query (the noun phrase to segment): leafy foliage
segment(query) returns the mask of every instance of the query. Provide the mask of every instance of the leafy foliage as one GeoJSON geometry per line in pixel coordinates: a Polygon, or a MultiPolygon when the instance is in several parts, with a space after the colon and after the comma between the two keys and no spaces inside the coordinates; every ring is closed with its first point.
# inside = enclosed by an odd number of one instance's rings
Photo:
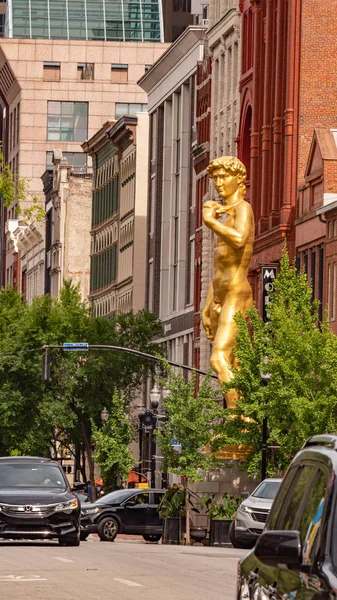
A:
{"type": "Polygon", "coordinates": [[[279,277],[275,280],[275,291],[272,295],[269,307],[269,323],[264,323],[254,307],[249,311],[247,322],[240,313],[235,316],[239,331],[235,353],[239,367],[232,382],[224,387],[224,391],[235,387],[240,398],[236,409],[227,411],[225,422],[212,446],[216,449],[232,443],[249,445],[252,449],[247,461],[248,472],[253,476],[260,472],[261,446],[261,428],[264,417],[268,417],[269,445],[276,446],[268,462],[269,475],[285,470],[291,459],[311,434],[337,431],[337,338],[329,331],[326,321],[318,327],[317,314],[318,303],[312,300],[312,291],[305,274],[298,274],[294,265],[290,264],[288,255],[285,251],[281,260],[279,277]],[[269,385],[261,385],[261,373],[269,373],[269,385]]]}
{"type": "Polygon", "coordinates": [[[236,513],[238,508],[242,501],[242,498],[238,497],[228,493],[225,493],[220,497],[213,494],[209,496],[204,496],[201,500],[200,507],[201,509],[206,508],[206,511],[210,519],[233,519],[236,513]]]}
{"type": "Polygon", "coordinates": [[[159,514],[160,518],[177,517],[181,516],[185,516],[185,500],[186,490],[182,485],[174,484],[163,496],[161,501],[159,505],[159,514]]]}
{"type": "Polygon", "coordinates": [[[157,441],[164,455],[164,459],[169,469],[192,482],[202,481],[200,470],[206,470],[215,463],[214,455],[204,449],[210,444],[217,426],[217,421],[223,417],[225,412],[215,401],[216,393],[212,387],[210,376],[204,377],[198,391],[195,391],[196,378],[193,374],[190,379],[186,381],[181,373],[177,374],[167,367],[170,374],[168,378],[163,382],[163,386],[168,389],[169,394],[163,403],[166,416],[166,420],[161,430],[157,434],[157,441]],[[181,453],[175,453],[173,442],[179,442],[181,446],[181,453]]]}
{"type": "Polygon", "coordinates": [[[129,446],[132,436],[131,425],[127,413],[124,399],[115,391],[112,399],[110,416],[106,424],[100,430],[93,422],[93,443],[95,448],[94,457],[100,468],[106,492],[117,487],[117,480],[118,476],[123,482],[127,480],[128,474],[132,467],[133,461],[129,446]]]}
{"type": "MultiPolygon", "coordinates": [[[[0,454],[38,454],[44,456],[50,455],[51,447],[55,449],[58,442],[71,449],[75,448],[77,455],[86,455],[91,479],[95,478],[93,458],[94,445],[92,433],[101,427],[100,411],[106,406],[111,415],[111,425],[118,423],[114,416],[118,408],[116,404],[116,392],[123,397],[124,412],[128,412],[130,403],[139,386],[154,372],[154,362],[124,353],[100,350],[87,352],[64,352],[60,350],[51,351],[51,381],[42,382],[41,348],[45,345],[59,345],[71,341],[87,341],[91,344],[125,346],[153,354],[161,349],[151,341],[161,332],[161,324],[153,315],[142,311],[136,314],[117,316],[110,319],[94,318],[87,307],[81,302],[79,289],[66,281],[58,301],[47,296],[36,298],[30,307],[24,303],[19,295],[11,289],[0,290],[0,415],[0,454]]],[[[121,436],[126,435],[121,421],[121,436]]]]}
{"type": "Polygon", "coordinates": [[[25,222],[34,217],[39,221],[45,217],[45,212],[41,204],[36,197],[32,196],[29,191],[29,180],[25,178],[20,178],[17,174],[13,173],[5,159],[2,149],[0,144],[0,196],[4,202],[4,206],[8,207],[15,203],[17,215],[21,212],[21,204],[29,201],[29,206],[24,208],[22,211],[23,220],[25,222]]]}

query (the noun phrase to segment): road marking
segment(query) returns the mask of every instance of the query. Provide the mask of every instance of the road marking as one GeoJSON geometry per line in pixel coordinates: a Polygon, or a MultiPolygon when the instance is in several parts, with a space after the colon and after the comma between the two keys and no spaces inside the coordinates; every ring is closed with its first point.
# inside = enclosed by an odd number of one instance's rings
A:
{"type": "Polygon", "coordinates": [[[120,578],[114,578],[114,581],[125,584],[126,585],[134,587],[144,587],[140,584],[135,582],[120,578]]]}
{"type": "Polygon", "coordinates": [[[72,563],[75,561],[61,557],[53,557],[53,558],[62,562],[68,563],[72,563]]]}
{"type": "Polygon", "coordinates": [[[17,575],[10,575],[6,576],[0,576],[0,581],[5,582],[32,582],[47,581],[47,578],[42,578],[39,576],[31,576],[29,577],[17,575]]]}

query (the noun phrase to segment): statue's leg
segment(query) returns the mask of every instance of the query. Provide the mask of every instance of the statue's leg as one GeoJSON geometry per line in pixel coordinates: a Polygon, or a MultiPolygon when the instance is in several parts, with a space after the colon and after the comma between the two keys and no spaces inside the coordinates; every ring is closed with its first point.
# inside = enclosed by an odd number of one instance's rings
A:
{"type": "MultiPolygon", "coordinates": [[[[238,329],[233,318],[238,309],[235,305],[235,299],[227,297],[220,314],[218,318],[218,326],[212,349],[211,366],[217,374],[220,383],[228,383],[233,377],[233,372],[234,360],[233,349],[235,344],[235,340],[238,333],[238,329]]],[[[237,392],[233,389],[226,392],[226,400],[227,408],[235,408],[237,401],[237,392]]]]}

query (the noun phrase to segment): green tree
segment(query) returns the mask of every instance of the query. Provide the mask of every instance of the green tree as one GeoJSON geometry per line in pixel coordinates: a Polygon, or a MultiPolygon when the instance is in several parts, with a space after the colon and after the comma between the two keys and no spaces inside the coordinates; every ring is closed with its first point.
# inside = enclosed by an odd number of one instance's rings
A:
{"type": "Polygon", "coordinates": [[[100,428],[93,422],[93,441],[95,449],[94,454],[94,458],[100,467],[105,491],[116,489],[119,477],[121,481],[126,481],[133,462],[132,456],[130,450],[130,444],[132,437],[132,430],[130,421],[127,412],[124,398],[116,391],[113,395],[110,407],[111,412],[108,421],[100,428]]]}
{"type": "MultiPolygon", "coordinates": [[[[201,471],[205,471],[216,464],[216,459],[210,451],[210,445],[217,432],[218,422],[225,416],[225,410],[214,400],[218,393],[212,388],[210,375],[203,378],[199,388],[196,392],[196,376],[192,375],[189,380],[185,380],[181,373],[176,374],[166,365],[169,375],[162,383],[164,387],[168,389],[169,395],[163,402],[166,418],[161,430],[157,432],[157,441],[163,453],[165,463],[168,469],[184,478],[186,491],[190,482],[203,481],[201,471]],[[174,441],[181,444],[180,453],[175,452],[174,441]]],[[[186,493],[186,533],[187,543],[190,544],[190,510],[189,493],[186,493]]]]}
{"type": "Polygon", "coordinates": [[[105,405],[112,414],[113,410],[112,400],[113,394],[117,390],[125,399],[126,412],[139,386],[154,372],[155,364],[148,360],[117,351],[64,352],[60,350],[52,351],[51,380],[43,383],[41,376],[41,348],[45,345],[60,345],[68,341],[87,341],[92,344],[102,344],[128,347],[153,354],[161,349],[152,340],[161,333],[161,325],[154,315],[143,311],[136,314],[122,315],[109,319],[95,318],[81,301],[79,290],[69,282],[65,282],[59,301],[46,296],[34,300],[31,306],[26,305],[13,290],[0,290],[0,413],[2,417],[0,424],[1,453],[6,454],[15,453],[49,455],[51,446],[55,449],[58,441],[72,449],[73,445],[82,456],[82,473],[85,478],[84,456],[87,461],[91,480],[94,476],[94,444],[92,436],[92,423],[100,427],[100,413],[105,405]]]}
{"type": "Polygon", "coordinates": [[[6,163],[1,144],[0,145],[0,196],[3,200],[5,207],[8,207],[15,203],[17,215],[21,212],[21,208],[23,204],[27,205],[22,209],[22,215],[24,222],[25,222],[34,217],[38,220],[42,220],[46,214],[41,203],[37,198],[30,193],[29,188],[29,179],[21,178],[11,170],[9,165],[6,163]]]}
{"type": "Polygon", "coordinates": [[[294,455],[310,435],[326,431],[337,432],[337,338],[329,331],[326,321],[319,326],[317,313],[318,303],[312,300],[312,291],[305,274],[298,274],[294,265],[289,263],[288,253],[284,252],[281,261],[279,277],[275,280],[275,291],[272,295],[269,307],[269,323],[264,323],[254,307],[249,311],[247,322],[240,313],[235,316],[239,328],[238,343],[235,353],[239,364],[234,379],[224,390],[235,388],[239,394],[239,401],[235,410],[228,410],[221,432],[214,445],[217,449],[229,443],[249,445],[252,449],[247,459],[248,472],[253,476],[259,474],[261,458],[261,426],[264,418],[268,417],[269,443],[279,448],[273,453],[273,463],[269,462],[269,474],[284,470],[294,455]],[[261,385],[261,371],[271,375],[267,386],[261,385]]]}

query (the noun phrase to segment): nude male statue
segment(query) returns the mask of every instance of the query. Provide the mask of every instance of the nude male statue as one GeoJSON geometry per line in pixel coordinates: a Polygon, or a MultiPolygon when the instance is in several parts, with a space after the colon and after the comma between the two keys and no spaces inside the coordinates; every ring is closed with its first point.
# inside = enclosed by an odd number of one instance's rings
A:
{"type": "MultiPolygon", "coordinates": [[[[214,275],[202,314],[202,322],[208,339],[213,341],[211,360],[211,365],[217,374],[220,384],[229,382],[233,377],[233,369],[235,362],[233,351],[238,330],[234,320],[235,313],[240,312],[244,313],[253,305],[252,290],[247,278],[253,247],[255,229],[253,212],[250,204],[245,201],[246,185],[246,167],[235,157],[222,157],[212,161],[207,170],[223,203],[212,200],[205,202],[203,209],[203,220],[206,226],[215,233],[214,275]]],[[[227,408],[235,408],[238,393],[233,389],[226,393],[227,408]]]]}

